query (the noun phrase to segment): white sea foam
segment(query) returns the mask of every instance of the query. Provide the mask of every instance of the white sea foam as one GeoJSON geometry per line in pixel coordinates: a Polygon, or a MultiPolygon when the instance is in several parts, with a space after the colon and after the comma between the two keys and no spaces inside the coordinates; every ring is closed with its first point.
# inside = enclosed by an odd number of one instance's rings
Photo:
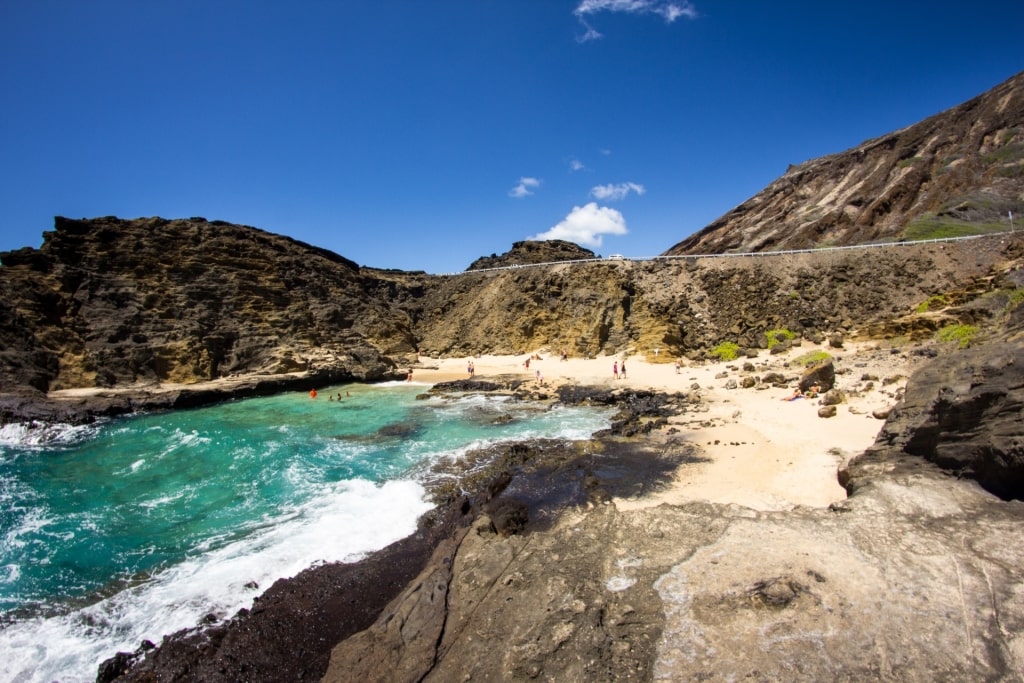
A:
{"type": "Polygon", "coordinates": [[[187,492],[184,490],[180,490],[172,494],[168,494],[146,501],[141,501],[138,505],[146,510],[151,511],[159,507],[161,507],[173,502],[185,496],[187,492]]]}
{"type": "Polygon", "coordinates": [[[362,479],[332,484],[332,489],[283,519],[270,520],[260,531],[162,571],[149,582],[125,590],[94,605],[58,617],[38,618],[10,625],[0,632],[0,680],[28,683],[58,680],[66,682],[95,680],[98,664],[118,651],[134,650],[144,638],[158,643],[162,635],[196,625],[206,614],[228,617],[249,604],[258,591],[245,587],[253,581],[263,590],[280,577],[289,577],[318,562],[353,561],[415,531],[415,520],[429,508],[421,486],[411,481],[391,481],[379,487],[362,479]]]}
{"type": "Polygon", "coordinates": [[[96,432],[96,424],[86,425],[74,425],[58,423],[24,422],[7,424],[0,427],[0,446],[17,447],[22,448],[44,446],[72,442],[96,432]]]}

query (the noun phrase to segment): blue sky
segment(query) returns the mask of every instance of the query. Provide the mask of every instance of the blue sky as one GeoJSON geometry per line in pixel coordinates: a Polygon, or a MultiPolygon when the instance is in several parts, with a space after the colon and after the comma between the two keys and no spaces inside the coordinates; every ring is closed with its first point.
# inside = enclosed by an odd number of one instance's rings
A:
{"type": "Polygon", "coordinates": [[[216,0],[8,2],[0,5],[0,250],[40,245],[55,216],[204,217],[255,226],[330,249],[363,265],[435,272],[461,271],[477,257],[507,251],[514,241],[543,235],[572,239],[599,253],[651,256],[662,252],[756,193],[797,162],[841,151],[961,103],[1024,70],[1024,2],[786,2],[702,0],[328,0],[280,2],[216,0]]]}

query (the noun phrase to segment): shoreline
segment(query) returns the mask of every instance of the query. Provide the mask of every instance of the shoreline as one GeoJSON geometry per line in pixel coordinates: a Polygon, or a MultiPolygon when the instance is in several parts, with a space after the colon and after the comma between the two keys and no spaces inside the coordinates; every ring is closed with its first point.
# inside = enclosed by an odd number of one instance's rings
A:
{"type": "MultiPolygon", "coordinates": [[[[421,357],[412,367],[413,383],[427,387],[471,378],[468,367],[473,362],[475,380],[519,381],[524,388],[550,394],[565,386],[611,391],[644,390],[685,397],[688,408],[642,438],[683,442],[699,449],[703,461],[680,467],[670,487],[639,499],[615,499],[623,510],[693,501],[738,505],[760,511],[784,510],[799,506],[824,507],[847,496],[837,474],[847,461],[872,445],[884,422],[883,417],[897,402],[911,372],[924,359],[909,348],[898,349],[881,342],[852,342],[839,348],[805,342],[777,355],[763,350],[754,358],[740,358],[727,362],[682,360],[678,370],[674,359],[650,352],[647,358],[627,354],[563,360],[545,349],[515,356],[487,355],[440,358],[421,357]],[[810,353],[829,354],[836,370],[835,386],[845,395],[833,418],[818,417],[819,398],[784,401],[805,371],[796,360],[810,353]],[[627,377],[615,379],[611,370],[625,361],[627,377]],[[781,374],[785,382],[761,382],[768,373],[781,374]]],[[[6,397],[5,405],[50,406],[36,417],[28,410],[27,420],[72,422],[148,410],[192,408],[227,400],[357,382],[356,378],[316,377],[303,372],[285,375],[230,377],[192,385],[171,384],[61,390],[34,397],[6,397]]],[[[404,371],[380,380],[395,381],[404,371]]]]}
{"type": "Polygon", "coordinates": [[[612,375],[612,363],[622,363],[622,355],[566,360],[542,352],[512,356],[483,356],[439,359],[423,358],[414,368],[413,381],[431,383],[469,379],[468,362],[475,363],[475,380],[517,376],[529,386],[553,390],[568,384],[614,391],[643,390],[688,396],[689,404],[684,413],[670,418],[666,427],[641,438],[690,443],[702,454],[702,462],[681,466],[669,488],[640,498],[615,498],[615,505],[624,510],[695,501],[737,505],[760,511],[788,510],[798,506],[825,507],[847,496],[837,474],[847,461],[872,446],[885,421],[872,414],[884,415],[896,404],[909,376],[920,360],[872,342],[857,342],[836,350],[824,345],[806,343],[774,356],[763,350],[757,358],[741,358],[727,362],[684,363],[677,374],[673,359],[655,363],[638,357],[626,357],[627,378],[615,380],[612,375]],[[819,397],[785,401],[805,371],[794,359],[814,351],[830,353],[836,372],[836,386],[846,397],[833,418],[818,417],[819,397]],[[758,381],[769,372],[781,373],[786,380],[785,387],[758,381]],[[742,388],[743,377],[754,378],[754,387],[742,388]],[[536,370],[540,371],[544,385],[537,383],[536,370]],[[531,357],[529,371],[523,364],[531,357]]]}

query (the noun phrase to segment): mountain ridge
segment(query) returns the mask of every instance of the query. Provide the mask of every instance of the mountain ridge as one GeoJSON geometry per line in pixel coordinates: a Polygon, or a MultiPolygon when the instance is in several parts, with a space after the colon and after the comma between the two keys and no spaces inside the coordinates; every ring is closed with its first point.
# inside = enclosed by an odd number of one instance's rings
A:
{"type": "Polygon", "coordinates": [[[848,150],[812,159],[789,168],[781,177],[701,230],[673,245],[663,255],[683,255],[809,248],[988,232],[1000,228],[1009,211],[1024,211],[1024,71],[975,98],[896,131],[872,138],[848,150]]]}

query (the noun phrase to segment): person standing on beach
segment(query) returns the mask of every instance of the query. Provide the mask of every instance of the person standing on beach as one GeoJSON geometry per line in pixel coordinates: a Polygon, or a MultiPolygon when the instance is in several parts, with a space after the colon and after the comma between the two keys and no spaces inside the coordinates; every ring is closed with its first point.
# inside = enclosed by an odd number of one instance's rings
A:
{"type": "Polygon", "coordinates": [[[625,360],[623,360],[621,364],[620,370],[620,374],[622,379],[626,379],[626,367],[625,360]]]}
{"type": "Polygon", "coordinates": [[[613,363],[613,378],[617,380],[619,377],[618,363],[617,361],[613,363]]]}

